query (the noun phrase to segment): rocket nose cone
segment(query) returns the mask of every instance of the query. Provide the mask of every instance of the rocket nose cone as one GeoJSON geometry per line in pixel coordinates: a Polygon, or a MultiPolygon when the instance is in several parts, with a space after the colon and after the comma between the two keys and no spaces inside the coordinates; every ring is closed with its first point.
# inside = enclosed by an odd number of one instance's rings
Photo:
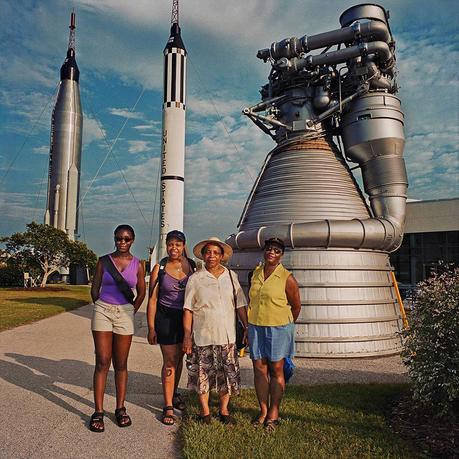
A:
{"type": "Polygon", "coordinates": [[[175,23],[171,26],[169,41],[168,39],[165,49],[177,48],[182,49],[186,51],[185,46],[181,37],[181,30],[179,25],[175,23]]]}
{"type": "Polygon", "coordinates": [[[75,54],[74,50],[70,48],[67,53],[67,57],[63,64],[61,68],[60,73],[61,80],[68,79],[73,80],[79,83],[79,75],[80,73],[75,58],[75,54]]]}

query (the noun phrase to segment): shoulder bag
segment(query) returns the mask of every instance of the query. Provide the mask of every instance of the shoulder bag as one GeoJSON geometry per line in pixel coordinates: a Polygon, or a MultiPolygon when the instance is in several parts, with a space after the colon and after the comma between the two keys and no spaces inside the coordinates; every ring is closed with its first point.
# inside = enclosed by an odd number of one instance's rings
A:
{"type": "Polygon", "coordinates": [[[100,260],[104,267],[116,282],[117,286],[126,299],[130,304],[134,304],[134,300],[135,296],[131,288],[127,282],[118,270],[109,256],[110,255],[105,255],[100,258],[100,260]]]}
{"type": "Polygon", "coordinates": [[[233,294],[233,300],[235,311],[235,322],[236,346],[237,350],[242,350],[245,346],[243,341],[244,333],[244,328],[238,318],[237,313],[237,296],[231,270],[228,270],[232,286],[233,294]]]}

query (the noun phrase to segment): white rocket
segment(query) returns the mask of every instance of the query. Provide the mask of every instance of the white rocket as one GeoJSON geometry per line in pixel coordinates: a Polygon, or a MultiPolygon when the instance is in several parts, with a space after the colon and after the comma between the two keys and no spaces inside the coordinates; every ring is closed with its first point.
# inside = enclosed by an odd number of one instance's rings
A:
{"type": "Polygon", "coordinates": [[[78,218],[77,209],[79,196],[82,137],[82,128],[83,120],[79,90],[79,70],[75,58],[75,13],[71,12],[70,32],[67,56],[60,70],[60,84],[55,106],[52,113],[50,143],[49,169],[47,199],[45,215],[44,219],[45,223],[53,226],[67,233],[69,239],[74,240],[78,224],[78,218]]]}
{"type": "Polygon", "coordinates": [[[185,152],[185,103],[186,81],[186,51],[181,37],[178,10],[178,0],[173,1],[170,37],[164,50],[164,88],[162,142],[161,158],[160,205],[160,220],[158,260],[166,255],[166,234],[172,230],[183,230],[184,200],[184,174],[185,152]]]}

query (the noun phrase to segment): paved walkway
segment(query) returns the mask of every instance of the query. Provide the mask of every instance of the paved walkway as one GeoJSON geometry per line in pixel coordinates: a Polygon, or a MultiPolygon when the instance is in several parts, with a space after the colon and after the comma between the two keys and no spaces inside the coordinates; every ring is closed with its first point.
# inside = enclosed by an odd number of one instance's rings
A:
{"type": "MultiPolygon", "coordinates": [[[[113,375],[110,371],[105,407],[110,414],[105,423],[105,434],[91,433],[87,427],[89,416],[93,411],[92,392],[91,388],[94,358],[90,325],[91,305],[73,311],[0,333],[0,403],[4,420],[0,433],[0,457],[5,458],[41,458],[48,457],[73,458],[129,455],[133,458],[168,458],[179,457],[175,426],[171,428],[160,424],[159,417],[162,404],[160,374],[161,358],[158,346],[149,346],[146,341],[146,319],[143,307],[136,316],[137,326],[129,361],[129,386],[126,406],[133,420],[133,426],[121,430],[115,423],[113,413],[115,403],[113,375]]],[[[341,382],[403,382],[407,380],[406,373],[398,357],[356,360],[336,360],[296,359],[298,369],[291,383],[306,384],[341,382]]],[[[247,356],[241,359],[242,382],[250,386],[252,379],[251,363],[247,356]]],[[[185,375],[180,385],[185,386],[185,375]]]]}

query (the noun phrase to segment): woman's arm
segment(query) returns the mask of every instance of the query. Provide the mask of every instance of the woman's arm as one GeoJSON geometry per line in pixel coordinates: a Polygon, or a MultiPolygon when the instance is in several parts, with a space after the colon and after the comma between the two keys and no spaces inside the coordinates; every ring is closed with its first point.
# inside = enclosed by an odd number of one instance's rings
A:
{"type": "Polygon", "coordinates": [[[145,275],[143,265],[142,263],[139,263],[137,274],[137,282],[136,287],[137,295],[134,304],[134,308],[135,312],[137,312],[141,305],[145,297],[146,291],[145,279],[145,275]]]}
{"type": "Polygon", "coordinates": [[[99,297],[100,289],[102,280],[103,272],[103,266],[99,259],[97,262],[95,272],[92,283],[91,290],[91,297],[94,304],[99,297]]]}
{"type": "Polygon", "coordinates": [[[247,345],[248,343],[248,321],[247,310],[245,306],[244,307],[240,307],[237,309],[237,313],[238,317],[244,328],[243,343],[247,345]]]}
{"type": "Polygon", "coordinates": [[[183,352],[186,354],[192,354],[192,333],[193,315],[192,311],[188,309],[184,309],[183,316],[184,339],[183,340],[183,352]]]}
{"type": "Polygon", "coordinates": [[[237,309],[237,313],[238,317],[244,328],[245,329],[247,329],[248,325],[248,321],[247,310],[245,306],[244,307],[240,307],[237,309]]]}
{"type": "Polygon", "coordinates": [[[157,344],[155,326],[155,319],[157,307],[157,303],[159,284],[158,280],[159,270],[159,264],[156,264],[153,269],[150,275],[149,290],[149,298],[147,306],[147,313],[148,333],[147,337],[149,344],[153,345],[157,344]]]}
{"type": "Polygon", "coordinates": [[[296,280],[293,275],[290,275],[287,280],[285,290],[288,302],[290,304],[292,312],[294,322],[296,322],[301,310],[301,302],[299,289],[298,284],[296,280]]]}

